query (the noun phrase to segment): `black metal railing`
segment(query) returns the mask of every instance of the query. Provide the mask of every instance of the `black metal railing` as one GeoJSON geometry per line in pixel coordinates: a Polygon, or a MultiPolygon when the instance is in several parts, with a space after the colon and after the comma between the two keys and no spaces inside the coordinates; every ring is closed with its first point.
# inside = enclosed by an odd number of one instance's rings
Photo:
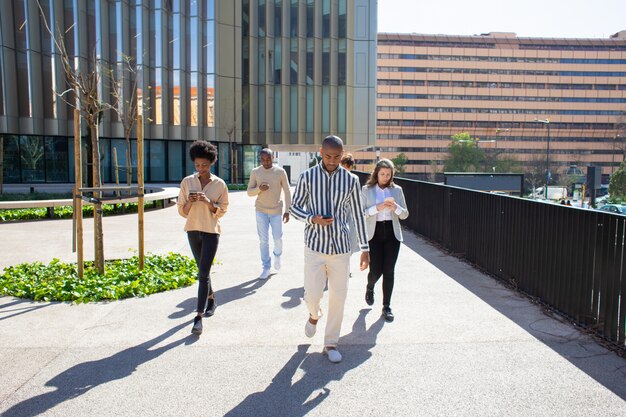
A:
{"type": "MultiPolygon", "coordinates": [[[[624,349],[626,325],[626,286],[624,256],[625,225],[626,217],[609,213],[566,206],[400,178],[395,178],[396,183],[403,188],[410,216],[403,224],[417,233],[440,244],[456,255],[462,257],[479,268],[537,298],[576,322],[624,349]]],[[[363,184],[368,174],[356,172],[363,184]]]]}

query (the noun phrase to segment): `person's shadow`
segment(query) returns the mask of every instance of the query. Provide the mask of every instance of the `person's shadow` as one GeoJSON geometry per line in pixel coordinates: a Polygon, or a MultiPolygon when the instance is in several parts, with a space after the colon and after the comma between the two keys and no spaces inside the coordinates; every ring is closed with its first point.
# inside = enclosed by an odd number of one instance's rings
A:
{"type": "Polygon", "coordinates": [[[344,356],[344,360],[338,364],[332,364],[320,353],[306,353],[311,345],[299,345],[297,350],[278,373],[274,377],[265,390],[251,394],[224,416],[230,417],[255,415],[259,416],[290,417],[304,416],[316,407],[330,395],[330,390],[326,386],[332,381],[340,381],[347,372],[361,365],[369,359],[372,355],[371,349],[376,345],[377,336],[383,326],[384,322],[382,318],[375,322],[369,329],[365,329],[365,318],[370,309],[362,309],[349,334],[340,339],[340,349],[344,356]],[[292,382],[299,368],[305,373],[298,381],[292,382]]]}
{"type": "Polygon", "coordinates": [[[13,406],[4,412],[3,417],[22,417],[39,415],[64,402],[80,396],[94,388],[106,383],[128,377],[141,365],[154,359],[171,349],[182,344],[191,344],[197,340],[197,336],[189,335],[154,349],[150,349],[189,325],[191,320],[178,325],[158,336],[139,345],[126,349],[108,357],[75,365],[49,380],[44,386],[49,387],[55,387],[55,390],[25,400],[13,406]]]}
{"type": "MultiPolygon", "coordinates": [[[[267,280],[253,279],[228,288],[215,291],[215,298],[218,307],[237,300],[253,295],[259,289],[269,281],[267,280]]],[[[180,309],[168,316],[171,319],[177,319],[185,317],[196,311],[197,303],[197,297],[192,297],[183,301],[176,306],[180,309]]]]}
{"type": "Polygon", "coordinates": [[[281,307],[285,309],[291,309],[299,306],[302,302],[304,295],[304,287],[294,288],[290,289],[283,293],[283,297],[287,297],[290,299],[281,303],[281,307]]]}

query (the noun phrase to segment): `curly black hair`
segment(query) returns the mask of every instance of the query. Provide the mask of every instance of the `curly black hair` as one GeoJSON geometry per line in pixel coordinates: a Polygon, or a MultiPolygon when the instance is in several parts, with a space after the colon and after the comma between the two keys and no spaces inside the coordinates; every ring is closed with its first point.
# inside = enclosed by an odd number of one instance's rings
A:
{"type": "Polygon", "coordinates": [[[197,158],[203,158],[208,160],[212,164],[216,161],[217,157],[217,148],[213,145],[207,141],[197,140],[192,143],[189,150],[189,155],[191,160],[193,161],[197,158]]]}

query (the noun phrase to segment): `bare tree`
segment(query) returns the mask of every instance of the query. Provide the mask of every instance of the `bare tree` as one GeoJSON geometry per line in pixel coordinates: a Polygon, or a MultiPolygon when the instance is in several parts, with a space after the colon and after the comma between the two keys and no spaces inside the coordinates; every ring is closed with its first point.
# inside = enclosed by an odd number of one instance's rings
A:
{"type": "Polygon", "coordinates": [[[429,166],[430,164],[430,172],[428,176],[431,183],[432,181],[433,183],[437,181],[437,175],[438,175],[440,171],[439,166],[435,160],[431,160],[429,166]]]}
{"type": "Polygon", "coordinates": [[[531,159],[525,162],[525,168],[524,177],[527,182],[531,185],[532,189],[532,195],[535,196],[535,189],[539,186],[545,184],[546,176],[546,164],[545,159],[538,154],[534,154],[531,159]]]}
{"type": "MultiPolygon", "coordinates": [[[[101,82],[99,64],[94,47],[88,65],[80,65],[74,57],[70,57],[66,48],[64,34],[75,29],[71,27],[66,30],[61,30],[56,23],[52,22],[57,28],[56,33],[51,29],[39,0],[37,2],[45,29],[49,32],[56,48],[60,54],[65,78],[68,89],[62,92],[56,91],[54,92],[71,106],[79,110],[82,117],[86,122],[90,133],[92,157],[92,187],[96,188],[101,187],[100,164],[100,154],[98,124],[102,113],[110,107],[99,97],[98,88],[101,82]],[[67,96],[73,93],[72,99],[68,101],[67,96]]],[[[97,202],[94,205],[94,251],[95,267],[100,274],[104,274],[103,230],[102,225],[102,205],[97,198],[101,197],[101,192],[93,192],[97,202]]]]}
{"type": "Polygon", "coordinates": [[[138,95],[140,84],[140,69],[134,58],[123,53],[121,66],[117,70],[112,68],[106,72],[111,81],[111,92],[114,102],[110,107],[117,115],[123,127],[126,143],[126,171],[127,185],[131,186],[132,178],[132,161],[130,137],[135,126],[139,112],[147,110],[145,101],[148,99],[142,97],[141,102],[138,95]]]}
{"type": "Polygon", "coordinates": [[[3,192],[4,169],[4,137],[0,135],[0,194],[4,193],[3,192]]]}

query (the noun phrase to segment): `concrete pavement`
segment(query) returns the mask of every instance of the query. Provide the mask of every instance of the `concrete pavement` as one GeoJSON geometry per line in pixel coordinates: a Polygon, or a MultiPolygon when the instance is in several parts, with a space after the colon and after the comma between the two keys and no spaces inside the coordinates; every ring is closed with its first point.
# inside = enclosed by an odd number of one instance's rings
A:
{"type": "MultiPolygon", "coordinates": [[[[445,254],[407,231],[398,261],[393,305],[397,320],[389,325],[380,320],[381,289],[377,287],[375,305],[370,309],[363,300],[366,273],[357,271],[357,257],[353,255],[351,280],[340,347],[345,361],[333,366],[321,355],[324,319],[315,338],[307,339],[302,332],[307,313],[302,303],[303,224],[292,219],[285,227],[285,255],[282,270],[265,282],[256,279],[260,271],[253,202],[244,192],[232,192],[230,212],[223,219],[223,233],[212,275],[218,304],[215,317],[205,320],[205,333],[199,338],[189,335],[195,302],[196,286],[142,298],[99,304],[34,303],[9,297],[0,297],[0,412],[4,416],[328,416],[548,416],[626,416],[626,362],[561,320],[543,313],[541,309],[464,263],[445,254]]],[[[71,252],[71,221],[58,220],[15,224],[0,224],[0,268],[25,261],[76,260],[71,252]]],[[[175,207],[146,213],[146,250],[157,253],[173,251],[191,254],[175,207]]],[[[127,256],[137,247],[136,215],[105,218],[105,253],[108,258],[127,256]]],[[[86,254],[91,255],[91,236],[86,236],[86,254]]]]}

